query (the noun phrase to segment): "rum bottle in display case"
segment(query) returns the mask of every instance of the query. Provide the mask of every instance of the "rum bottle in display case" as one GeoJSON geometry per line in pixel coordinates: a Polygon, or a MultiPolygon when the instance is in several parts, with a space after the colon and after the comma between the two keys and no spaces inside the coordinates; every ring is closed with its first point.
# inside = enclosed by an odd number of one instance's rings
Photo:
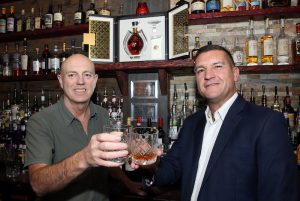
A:
{"type": "Polygon", "coordinates": [[[133,22],[132,23],[132,32],[128,31],[124,40],[127,43],[124,43],[124,47],[127,54],[130,55],[140,55],[142,51],[144,46],[144,42],[141,36],[142,35],[144,35],[141,29],[139,32],[137,27],[138,23],[139,22],[135,21],[133,22]]]}

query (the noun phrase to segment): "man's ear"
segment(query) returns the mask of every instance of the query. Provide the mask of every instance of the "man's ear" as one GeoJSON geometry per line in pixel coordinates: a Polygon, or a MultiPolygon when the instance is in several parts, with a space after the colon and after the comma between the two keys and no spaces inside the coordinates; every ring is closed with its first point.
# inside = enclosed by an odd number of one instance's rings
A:
{"type": "Polygon", "coordinates": [[[61,89],[63,89],[63,86],[62,77],[59,73],[57,76],[61,89]]]}

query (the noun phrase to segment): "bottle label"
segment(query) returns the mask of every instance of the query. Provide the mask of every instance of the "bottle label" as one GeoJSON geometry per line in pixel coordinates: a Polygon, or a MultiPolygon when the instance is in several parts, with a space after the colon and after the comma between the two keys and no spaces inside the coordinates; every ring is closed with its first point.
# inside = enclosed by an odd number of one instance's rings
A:
{"type": "Polygon", "coordinates": [[[169,137],[173,140],[174,140],[178,139],[178,135],[177,128],[178,130],[177,126],[171,126],[169,132],[169,137]]]}
{"type": "Polygon", "coordinates": [[[222,8],[225,8],[223,7],[228,8],[233,8],[233,1],[231,0],[223,0],[222,3],[222,8]]]}
{"type": "Polygon", "coordinates": [[[51,28],[53,23],[53,15],[51,14],[46,14],[45,17],[45,25],[47,28],[51,28]]]}
{"type": "Polygon", "coordinates": [[[300,36],[296,41],[296,55],[299,56],[300,56],[300,36]]]}
{"type": "Polygon", "coordinates": [[[37,16],[39,17],[35,17],[35,29],[41,29],[41,17],[37,16]]]}
{"type": "Polygon", "coordinates": [[[248,50],[249,56],[257,56],[257,41],[255,40],[250,40],[248,43],[248,50]]]}
{"type": "Polygon", "coordinates": [[[220,10],[220,2],[216,0],[211,0],[207,2],[207,8],[206,6],[207,10],[207,11],[220,10]]]}
{"type": "Polygon", "coordinates": [[[287,38],[281,38],[283,39],[279,39],[278,42],[278,55],[288,55],[289,49],[289,44],[288,44],[289,42],[287,38]]]}
{"type": "Polygon", "coordinates": [[[102,15],[106,16],[110,16],[110,11],[108,10],[103,9],[101,10],[100,10],[99,14],[102,15]]]}
{"type": "Polygon", "coordinates": [[[294,123],[294,113],[288,113],[289,124],[291,128],[292,127],[293,128],[295,124],[294,123]]]}
{"type": "Polygon", "coordinates": [[[204,2],[198,1],[191,4],[191,11],[198,11],[199,10],[204,11],[205,10],[204,6],[205,6],[204,2]]]}
{"type": "Polygon", "coordinates": [[[234,51],[232,57],[233,55],[233,58],[235,65],[242,65],[243,63],[243,58],[244,60],[243,55],[245,54],[241,51],[234,51]]]}
{"type": "Polygon", "coordinates": [[[55,71],[59,69],[60,69],[60,62],[59,58],[51,58],[50,61],[50,66],[51,70],[55,70],[55,71]]]}
{"type": "Polygon", "coordinates": [[[0,19],[0,33],[6,33],[6,20],[4,19],[0,19]]]}
{"type": "Polygon", "coordinates": [[[35,72],[39,72],[41,65],[39,61],[33,61],[33,71],[35,72]]]}
{"type": "Polygon", "coordinates": [[[14,28],[15,23],[15,19],[11,17],[7,18],[7,31],[10,32],[14,32],[15,31],[14,28]]]}
{"type": "Polygon", "coordinates": [[[21,66],[22,70],[27,70],[28,68],[28,55],[21,55],[21,66]]]}
{"type": "Polygon", "coordinates": [[[31,30],[31,19],[27,19],[26,22],[26,30],[31,30]]]}
{"type": "Polygon", "coordinates": [[[23,21],[19,20],[17,22],[17,32],[21,32],[22,30],[22,22],[23,21]]]}
{"type": "Polygon", "coordinates": [[[90,21],[89,20],[89,16],[95,14],[96,14],[94,10],[89,10],[87,11],[86,12],[86,22],[90,21]]]}
{"type": "Polygon", "coordinates": [[[267,39],[269,40],[264,40],[263,44],[264,48],[264,55],[273,55],[273,39],[267,39]]]}
{"type": "Polygon", "coordinates": [[[58,22],[62,22],[62,17],[63,19],[62,14],[63,13],[54,13],[54,21],[58,22]]]}
{"type": "Polygon", "coordinates": [[[74,20],[81,20],[82,18],[82,13],[80,12],[76,12],[74,15],[74,20]]]}

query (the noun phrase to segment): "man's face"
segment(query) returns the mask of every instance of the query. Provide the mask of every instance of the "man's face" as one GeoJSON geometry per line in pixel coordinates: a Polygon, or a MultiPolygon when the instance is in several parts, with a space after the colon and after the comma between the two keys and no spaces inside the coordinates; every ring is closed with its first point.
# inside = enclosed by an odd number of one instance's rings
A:
{"type": "Polygon", "coordinates": [[[66,61],[62,69],[61,73],[58,77],[60,85],[64,92],[65,101],[68,101],[69,103],[76,104],[88,103],[94,91],[97,81],[98,77],[95,73],[94,67],[92,63],[85,57],[79,55],[74,57],[70,60],[66,61]]]}
{"type": "Polygon", "coordinates": [[[201,54],[196,58],[195,63],[195,73],[197,84],[198,89],[201,95],[205,97],[208,101],[208,103],[212,103],[216,104],[221,105],[227,100],[236,92],[235,83],[238,79],[239,75],[239,69],[232,64],[226,53],[220,50],[213,50],[201,54]]]}

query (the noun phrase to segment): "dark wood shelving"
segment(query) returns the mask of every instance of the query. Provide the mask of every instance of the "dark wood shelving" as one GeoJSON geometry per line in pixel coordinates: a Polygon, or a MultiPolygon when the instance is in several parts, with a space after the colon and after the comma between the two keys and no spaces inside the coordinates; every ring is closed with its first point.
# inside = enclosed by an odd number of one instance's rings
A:
{"type": "Polygon", "coordinates": [[[0,43],[3,42],[10,42],[14,41],[23,40],[23,38],[28,38],[26,39],[31,40],[45,38],[49,38],[66,36],[82,34],[83,33],[88,32],[88,24],[84,24],[80,25],[75,25],[67,26],[59,28],[45,29],[41,30],[29,31],[20,32],[12,33],[0,34],[0,43]]]}
{"type": "Polygon", "coordinates": [[[240,11],[222,12],[208,13],[194,14],[190,14],[189,17],[189,25],[205,24],[218,23],[224,23],[241,22],[249,20],[251,18],[254,20],[262,20],[266,17],[269,17],[271,19],[279,19],[280,17],[291,18],[295,18],[300,17],[300,6],[297,6],[293,7],[278,7],[270,8],[255,10],[240,11]]]}
{"type": "Polygon", "coordinates": [[[50,75],[36,75],[20,76],[14,76],[16,77],[11,76],[7,77],[5,76],[1,76],[0,81],[1,82],[8,82],[25,81],[40,81],[55,80],[57,79],[57,75],[53,74],[48,74],[50,75]]]}
{"type": "Polygon", "coordinates": [[[0,3],[1,4],[6,3],[10,3],[20,1],[22,0],[1,0],[0,3]]]}

